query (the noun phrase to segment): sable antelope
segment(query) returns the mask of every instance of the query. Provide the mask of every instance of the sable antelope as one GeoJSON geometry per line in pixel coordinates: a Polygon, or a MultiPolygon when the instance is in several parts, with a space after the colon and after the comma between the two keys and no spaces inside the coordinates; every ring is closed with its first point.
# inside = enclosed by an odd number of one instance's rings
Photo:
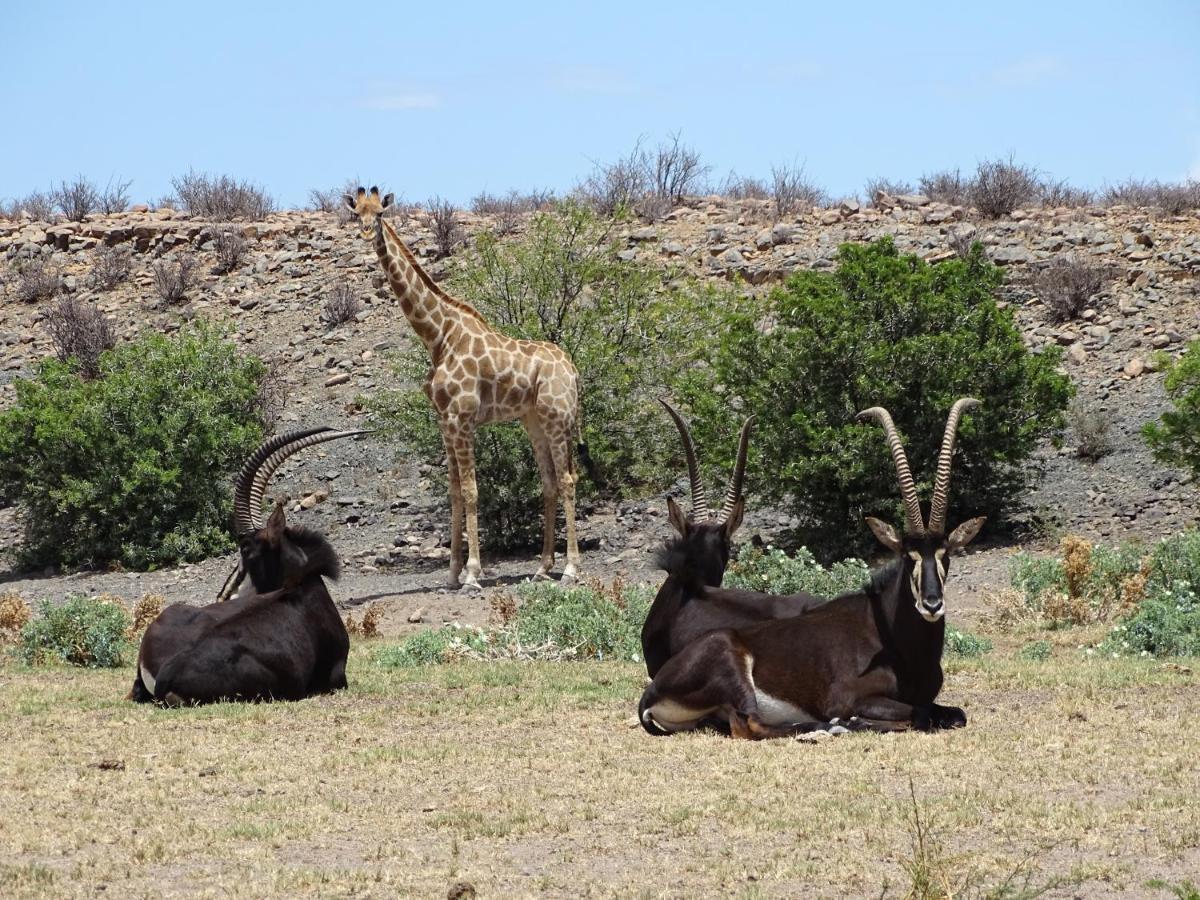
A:
{"type": "Polygon", "coordinates": [[[303,527],[287,525],[281,500],[263,525],[260,519],[261,501],[270,476],[284,460],[301,449],[320,443],[361,433],[324,427],[291,432],[271,439],[259,447],[242,468],[234,488],[235,525],[240,545],[240,568],[226,582],[224,594],[246,574],[250,581],[234,599],[199,608],[180,603],[168,607],[150,624],[139,647],[137,675],[128,698],[140,702],[158,701],[174,705],[229,700],[297,699],[344,688],[349,637],[322,578],[337,579],[340,564],[335,550],[319,532],[303,527]]]}
{"type": "Polygon", "coordinates": [[[881,730],[953,728],[967,724],[963,710],[934,703],[944,681],[941,663],[945,627],[943,591],[951,554],[974,539],[985,519],[974,517],[945,535],[950,471],[958,422],[963,412],[980,401],[963,397],[950,410],[939,457],[928,523],[923,520],[916,489],[896,427],[887,411],[877,406],[858,415],[860,419],[876,419],[885,429],[906,510],[904,535],[876,518],[865,520],[878,540],[897,555],[890,564],[874,574],[864,588],[796,616],[735,629],[726,628],[703,635],[666,663],[643,693],[638,716],[648,733],[663,734],[694,728],[711,718],[727,722],[732,736],[753,739],[787,735],[844,721],[852,727],[881,730]]]}
{"type": "Polygon", "coordinates": [[[670,521],[677,533],[658,554],[657,562],[668,574],[649,610],[642,631],[643,656],[651,679],[673,655],[703,634],[719,628],[738,628],[768,619],[793,616],[826,600],[809,594],[777,595],[719,588],[731,554],[732,538],[744,518],[744,499],[742,494],[749,435],[754,417],[747,418],[742,427],[734,470],[720,512],[711,515],[689,428],[678,412],[664,400],[660,400],[679,431],[687,463],[691,494],[691,511],[686,515],[672,497],[667,500],[670,521]]]}

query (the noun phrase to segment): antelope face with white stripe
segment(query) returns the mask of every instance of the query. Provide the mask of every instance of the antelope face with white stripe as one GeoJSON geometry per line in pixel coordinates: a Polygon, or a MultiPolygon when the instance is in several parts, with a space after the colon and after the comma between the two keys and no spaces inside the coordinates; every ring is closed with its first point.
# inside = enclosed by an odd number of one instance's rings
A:
{"type": "Polygon", "coordinates": [[[902,538],[888,523],[866,516],[866,522],[879,541],[898,555],[904,564],[912,600],[917,611],[927,622],[934,623],[944,616],[944,586],[949,569],[950,555],[966,546],[978,533],[985,521],[984,517],[973,518],[958,526],[948,537],[926,531],[916,535],[905,534],[902,538]]]}

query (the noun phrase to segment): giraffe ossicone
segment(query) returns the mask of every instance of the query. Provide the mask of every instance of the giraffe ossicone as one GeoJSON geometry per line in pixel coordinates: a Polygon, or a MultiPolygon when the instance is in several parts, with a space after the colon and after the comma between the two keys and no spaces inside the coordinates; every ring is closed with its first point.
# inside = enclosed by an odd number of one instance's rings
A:
{"type": "Polygon", "coordinates": [[[577,479],[573,445],[579,434],[579,375],[569,355],[553,343],[514,339],[493,329],[473,306],[445,292],[422,267],[383,215],[394,195],[360,187],[344,199],[357,218],[363,238],[371,240],[390,285],[415,333],[430,353],[431,369],[423,389],[437,413],[447,458],[451,505],[451,585],[479,589],[480,564],[474,448],[475,428],[485,423],[520,420],[530,439],[542,482],[544,515],[543,546],[536,577],[548,578],[554,562],[556,505],[562,501],[566,523],[567,551],[562,580],[576,580],[580,561],[575,524],[575,486],[577,479]],[[464,523],[468,552],[464,573],[462,555],[464,523]]]}

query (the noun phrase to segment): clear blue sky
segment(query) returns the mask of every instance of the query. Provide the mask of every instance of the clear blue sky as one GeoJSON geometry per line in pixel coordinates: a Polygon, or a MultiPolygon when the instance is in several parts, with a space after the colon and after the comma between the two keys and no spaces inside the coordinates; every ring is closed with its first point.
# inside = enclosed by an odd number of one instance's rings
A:
{"type": "Polygon", "coordinates": [[[480,3],[447,2],[327,3],[15,2],[0,13],[0,58],[5,62],[4,134],[0,139],[0,197],[18,196],[79,172],[102,184],[112,175],[132,178],[135,200],[168,194],[171,177],[192,168],[255,180],[287,207],[305,204],[309,190],[361,177],[417,201],[438,193],[462,204],[482,189],[568,188],[598,161],[614,160],[644,135],[652,142],[677,129],[721,178],[727,171],[765,175],[773,162],[803,162],[809,176],[835,194],[856,192],[870,176],[914,179],[922,173],[1010,153],[1052,175],[1092,188],[1133,176],[1173,180],[1200,175],[1200,1],[1125,2],[879,3],[730,2],[480,3]]]}

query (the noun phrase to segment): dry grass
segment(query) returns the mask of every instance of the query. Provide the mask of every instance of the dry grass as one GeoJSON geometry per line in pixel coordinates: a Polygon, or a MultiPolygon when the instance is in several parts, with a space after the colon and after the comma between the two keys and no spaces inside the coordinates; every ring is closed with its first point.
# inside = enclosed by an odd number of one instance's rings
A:
{"type": "Polygon", "coordinates": [[[654,739],[630,723],[644,677],[635,664],[468,663],[413,670],[379,670],[370,663],[373,647],[357,644],[351,657],[349,692],[300,703],[163,710],[122,702],[133,672],[0,667],[0,732],[21,735],[0,757],[0,895],[72,897],[104,888],[107,895],[443,896],[455,882],[470,882],[482,896],[853,896],[913,893],[913,862],[954,861],[953,883],[983,896],[1021,871],[1035,884],[1061,879],[1088,897],[1144,892],[1148,878],[1175,883],[1200,868],[1200,788],[1197,678],[1189,668],[1135,660],[1098,661],[1065,651],[1045,663],[1019,662],[1006,647],[979,661],[952,663],[944,696],[968,709],[970,727],[941,735],[849,736],[813,745],[782,741],[752,745],[703,734],[654,739]],[[913,857],[914,812],[922,817],[923,858],[913,857]]]}
{"type": "Polygon", "coordinates": [[[0,593],[0,643],[8,641],[15,641],[19,636],[21,630],[29,621],[32,617],[32,610],[29,604],[19,593],[10,590],[0,593]]]}

